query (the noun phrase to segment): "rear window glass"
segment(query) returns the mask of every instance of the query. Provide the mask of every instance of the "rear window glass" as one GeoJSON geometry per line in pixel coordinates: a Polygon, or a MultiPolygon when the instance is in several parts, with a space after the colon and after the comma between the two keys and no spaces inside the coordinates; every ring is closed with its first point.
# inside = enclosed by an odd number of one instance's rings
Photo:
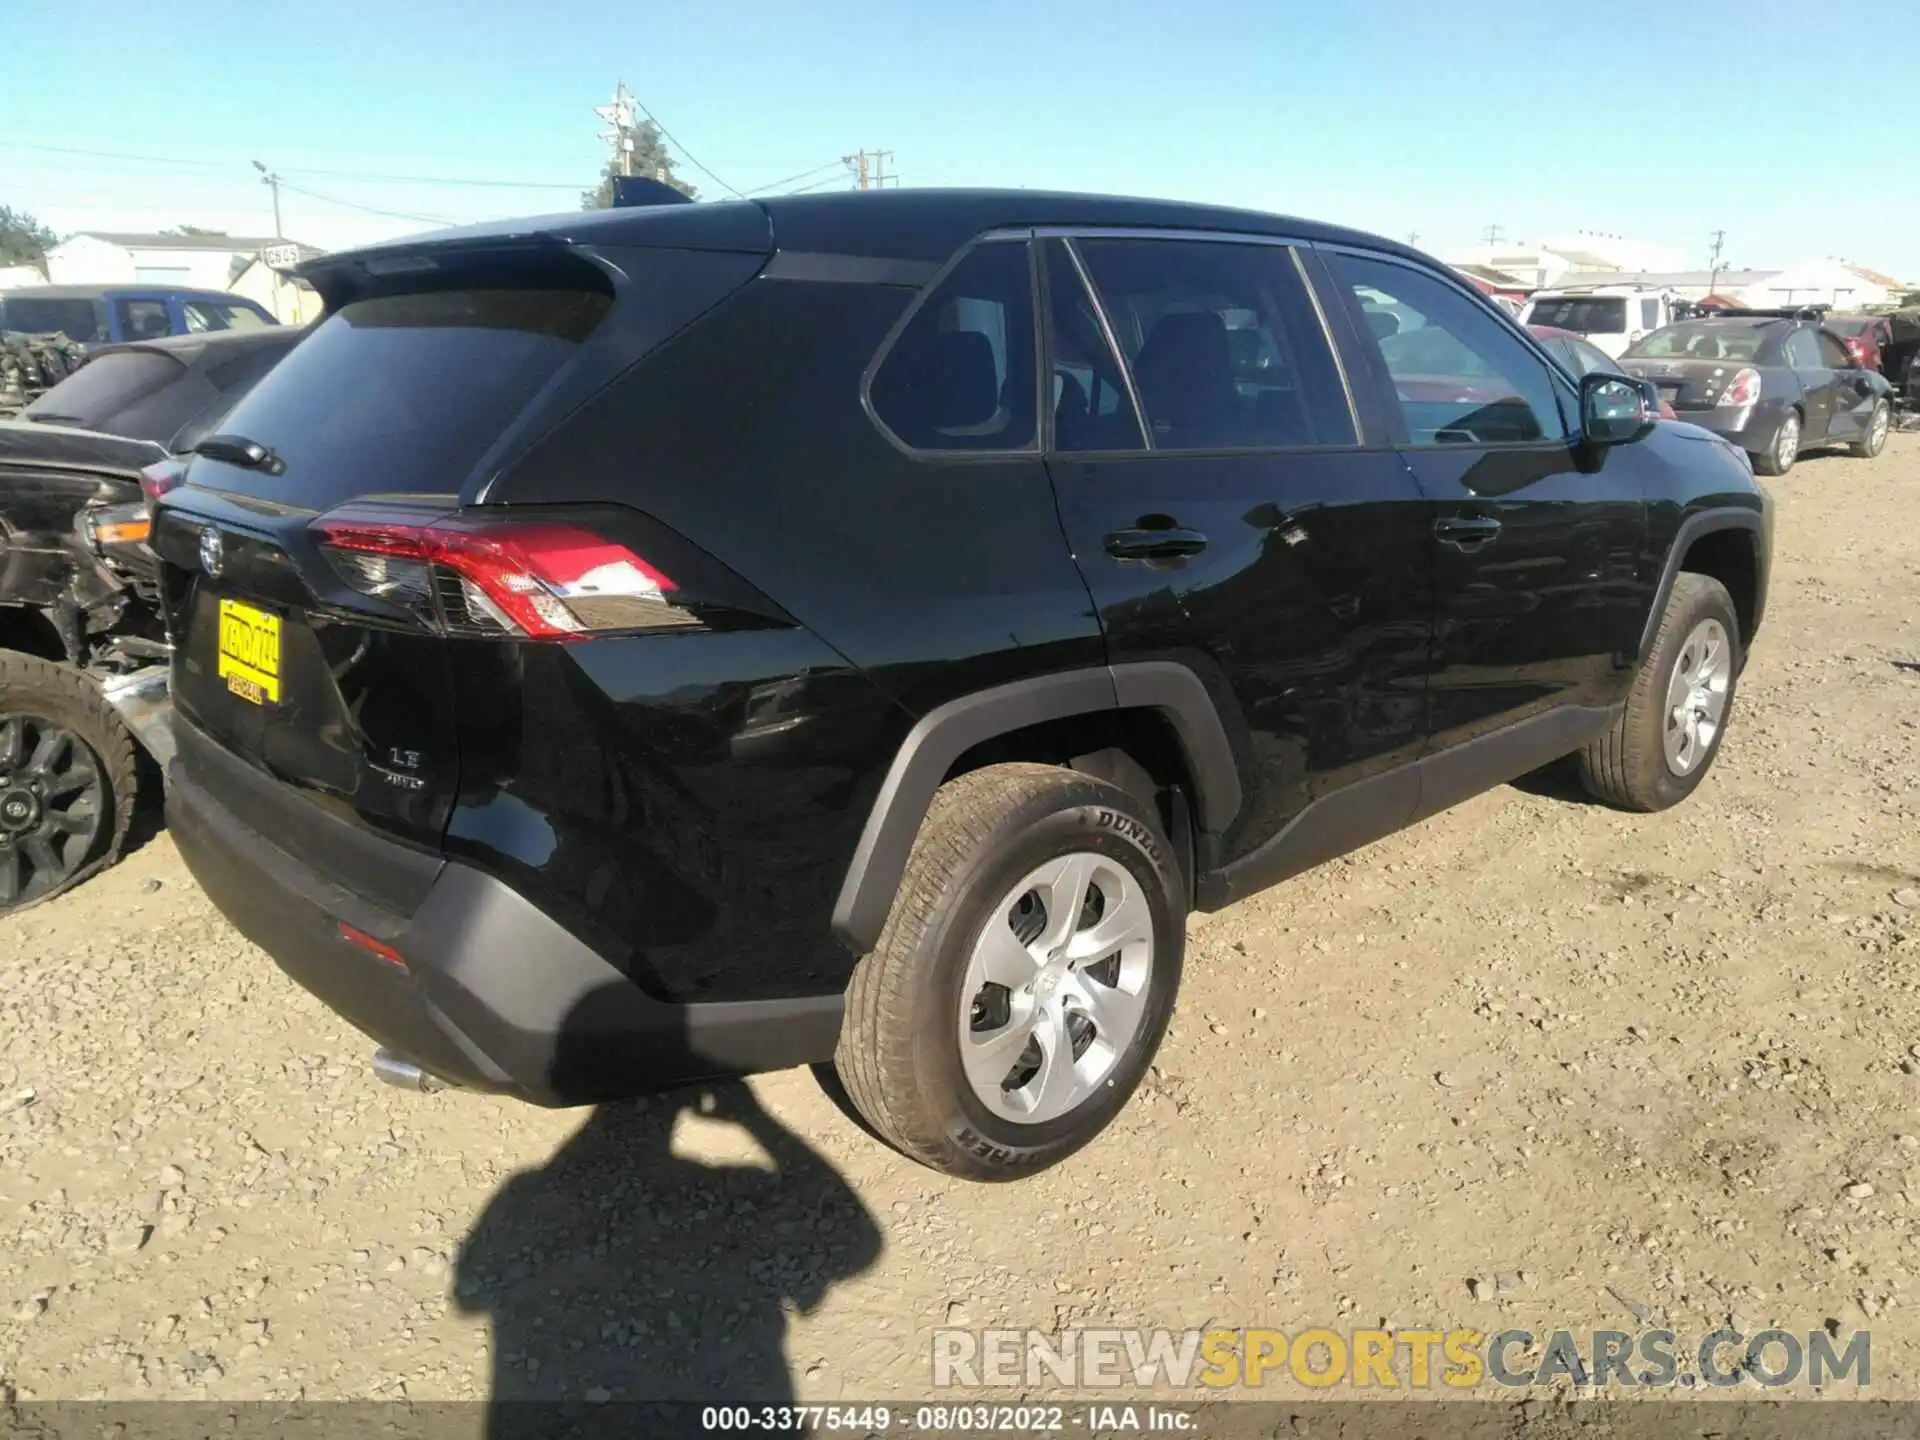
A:
{"type": "Polygon", "coordinates": [[[1763,326],[1721,324],[1679,324],[1656,332],[1629,349],[1628,354],[1635,357],[1744,361],[1755,361],[1765,337],[1763,326]]]}
{"type": "Polygon", "coordinates": [[[129,351],[100,355],[35,400],[23,413],[26,418],[87,428],[99,428],[128,407],[185,374],[185,366],[170,357],[150,351],[129,351]]]}
{"type": "Polygon", "coordinates": [[[1626,300],[1619,297],[1563,297],[1535,300],[1527,322],[1583,334],[1597,333],[1608,334],[1624,333],[1626,329],[1626,300]]]}
{"type": "Polygon", "coordinates": [[[105,339],[102,326],[103,310],[97,301],[84,298],[60,298],[0,297],[0,314],[4,314],[4,327],[9,330],[31,333],[61,333],[78,343],[94,343],[105,339]]]}
{"type": "Polygon", "coordinates": [[[1865,335],[1885,324],[1876,317],[1829,317],[1822,322],[1830,329],[1844,336],[1852,337],[1865,335]]]}
{"type": "Polygon", "coordinates": [[[371,493],[453,493],[534,396],[576,352],[609,308],[608,296],[583,291],[543,289],[438,290],[366,299],[349,304],[322,322],[232,410],[220,429],[269,447],[285,465],[283,474],[197,461],[192,483],[270,497],[317,510],[371,493]]]}

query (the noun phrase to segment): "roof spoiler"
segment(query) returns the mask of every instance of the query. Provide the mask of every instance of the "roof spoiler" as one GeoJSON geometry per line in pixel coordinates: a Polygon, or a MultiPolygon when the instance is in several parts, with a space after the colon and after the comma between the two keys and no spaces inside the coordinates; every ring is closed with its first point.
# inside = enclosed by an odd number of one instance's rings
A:
{"type": "Polygon", "coordinates": [[[611,179],[611,205],[616,208],[692,203],[692,197],[662,181],[648,177],[636,176],[618,176],[611,179]]]}

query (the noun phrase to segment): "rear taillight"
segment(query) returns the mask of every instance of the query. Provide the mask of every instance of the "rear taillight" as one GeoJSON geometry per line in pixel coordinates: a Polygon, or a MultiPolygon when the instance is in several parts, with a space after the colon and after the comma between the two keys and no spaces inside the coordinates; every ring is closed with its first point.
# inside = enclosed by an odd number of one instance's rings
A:
{"type": "Polygon", "coordinates": [[[312,524],[323,554],[342,579],[357,592],[402,606],[433,627],[451,634],[569,640],[606,632],[696,627],[699,620],[674,602],[675,582],[621,544],[574,524],[446,517],[432,520],[393,520],[350,507],[321,517],[312,524]]]}
{"type": "Polygon", "coordinates": [[[1744,407],[1756,403],[1761,395],[1761,375],[1756,369],[1746,368],[1739,371],[1728,383],[1721,393],[1716,403],[1719,407],[1744,407]]]}
{"type": "Polygon", "coordinates": [[[169,458],[143,468],[140,472],[140,485],[149,503],[155,502],[181,484],[184,478],[185,467],[180,461],[169,458]]]}

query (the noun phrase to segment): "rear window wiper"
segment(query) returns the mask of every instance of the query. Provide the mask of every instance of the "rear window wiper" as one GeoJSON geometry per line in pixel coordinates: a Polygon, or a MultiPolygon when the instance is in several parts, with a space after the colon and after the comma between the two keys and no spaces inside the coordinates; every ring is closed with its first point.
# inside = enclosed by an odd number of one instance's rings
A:
{"type": "Polygon", "coordinates": [[[239,435],[220,434],[203,438],[194,445],[189,453],[251,469],[263,470],[270,474],[284,473],[284,463],[273,449],[258,442],[239,435]]]}

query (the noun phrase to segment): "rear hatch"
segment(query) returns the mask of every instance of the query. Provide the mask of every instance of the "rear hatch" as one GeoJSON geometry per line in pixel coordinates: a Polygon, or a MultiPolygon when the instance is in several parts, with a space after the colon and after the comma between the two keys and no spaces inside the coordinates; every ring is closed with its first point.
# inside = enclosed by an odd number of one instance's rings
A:
{"type": "MultiPolygon", "coordinates": [[[[368,262],[323,280],[331,314],[234,409],[157,507],[154,535],[176,647],[172,685],[181,716],[207,738],[347,820],[429,848],[438,844],[459,788],[458,728],[448,646],[524,634],[545,622],[536,608],[606,559],[565,525],[514,523],[493,534],[484,508],[462,504],[587,394],[759,269],[763,255],[623,250],[618,260],[558,242],[475,248],[471,243],[368,262]]],[[[380,892],[374,877],[336,876],[363,895],[380,892]]]]}
{"type": "Polygon", "coordinates": [[[1590,337],[1624,337],[1629,333],[1627,300],[1624,296],[1537,296],[1530,304],[1526,319],[1526,324],[1546,326],[1590,337]]]}

